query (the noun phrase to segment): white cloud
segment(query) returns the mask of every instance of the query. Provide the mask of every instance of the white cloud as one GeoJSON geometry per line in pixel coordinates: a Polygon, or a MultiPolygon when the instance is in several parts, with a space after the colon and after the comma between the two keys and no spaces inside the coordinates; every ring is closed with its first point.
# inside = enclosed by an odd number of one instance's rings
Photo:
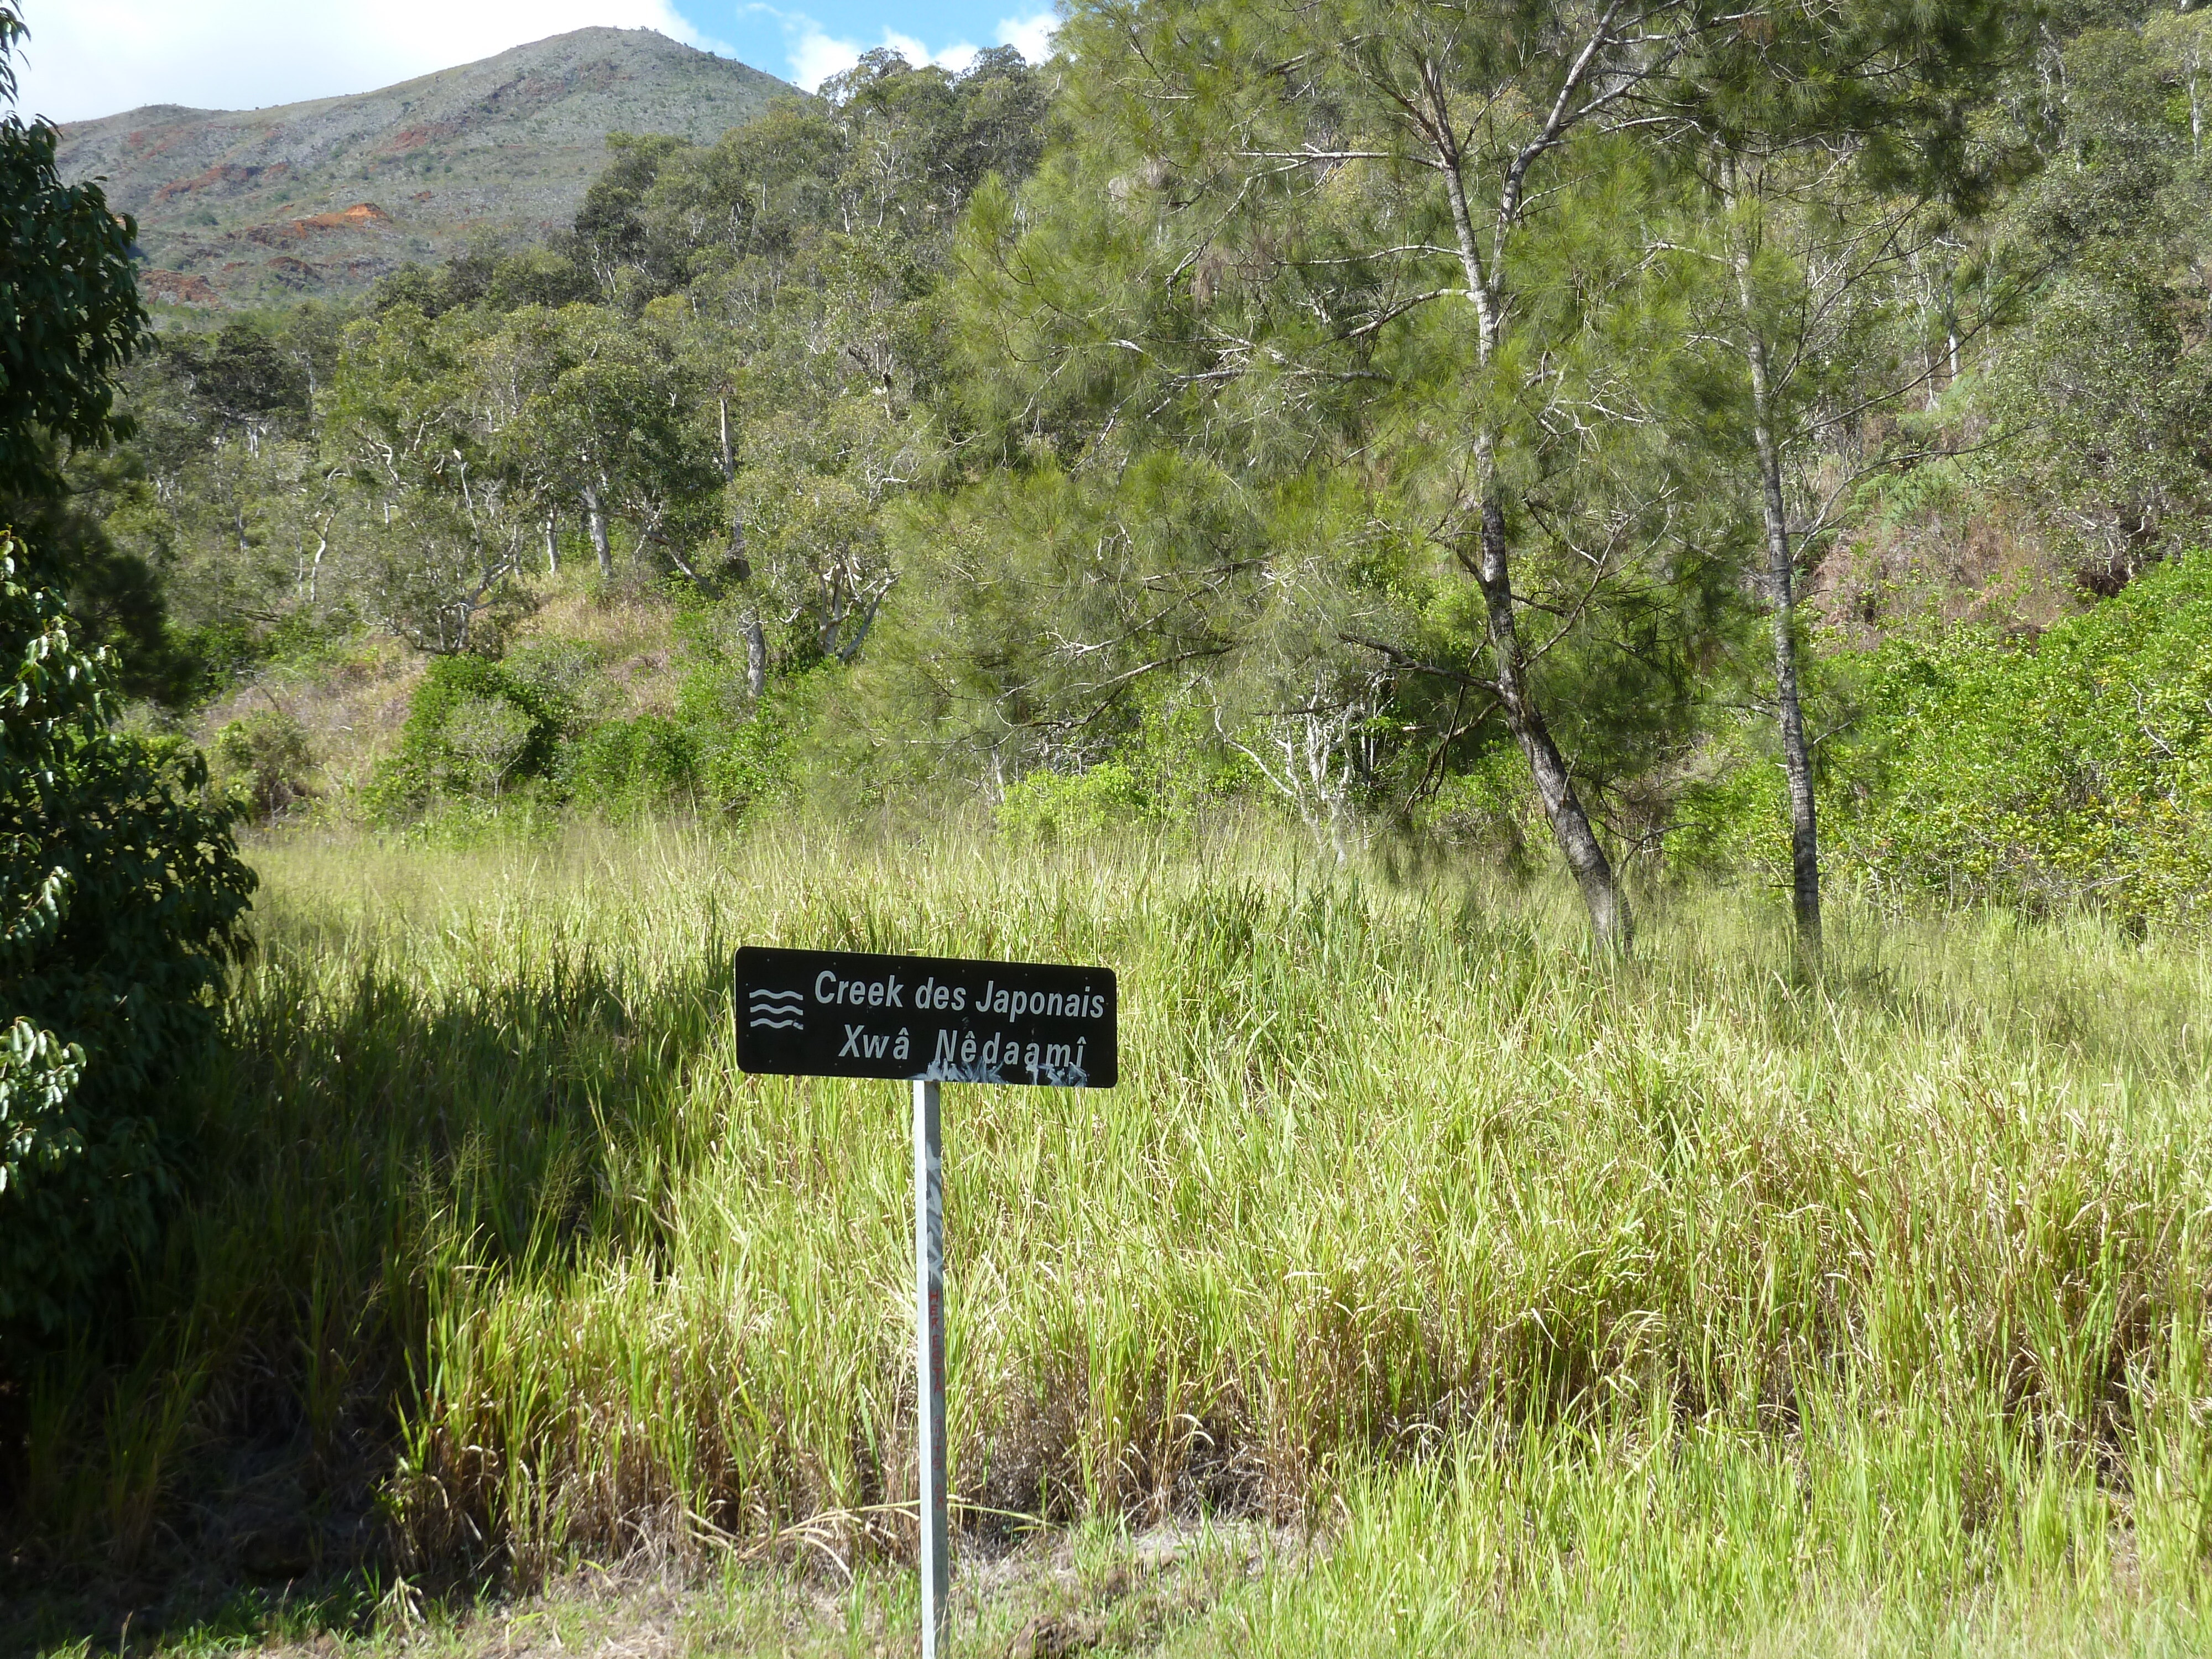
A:
{"type": "Polygon", "coordinates": [[[976,57],[979,49],[971,43],[963,41],[934,52],[913,37],[886,30],[885,44],[890,45],[912,64],[933,64],[955,74],[963,71],[976,57]]]}
{"type": "Polygon", "coordinates": [[[1028,16],[1001,19],[997,27],[999,44],[1012,45],[1020,51],[1024,59],[1032,65],[1043,63],[1052,53],[1052,37],[1059,22],[1054,11],[1046,9],[1028,16]]]}
{"type": "Polygon", "coordinates": [[[21,109],[64,121],[97,117],[151,103],[176,102],[212,107],[250,107],[363,91],[488,56],[512,46],[591,25],[652,28],[694,46],[710,46],[667,0],[29,0],[24,9],[31,36],[20,58],[21,109]]]}
{"type": "Polygon", "coordinates": [[[824,80],[852,66],[866,49],[857,41],[836,38],[811,25],[794,33],[788,56],[792,82],[805,90],[814,90],[824,80]]]}
{"type": "MultiPolygon", "coordinates": [[[[980,50],[971,42],[961,41],[934,50],[920,39],[887,27],[874,42],[832,34],[801,13],[778,13],[786,27],[791,82],[805,89],[816,89],[823,81],[851,67],[865,52],[877,46],[889,46],[913,64],[934,64],[957,73],[971,64],[980,50]]],[[[1051,54],[1050,37],[1058,20],[1051,10],[1028,16],[1000,20],[994,43],[1016,45],[1028,62],[1037,64],[1051,54]]]]}

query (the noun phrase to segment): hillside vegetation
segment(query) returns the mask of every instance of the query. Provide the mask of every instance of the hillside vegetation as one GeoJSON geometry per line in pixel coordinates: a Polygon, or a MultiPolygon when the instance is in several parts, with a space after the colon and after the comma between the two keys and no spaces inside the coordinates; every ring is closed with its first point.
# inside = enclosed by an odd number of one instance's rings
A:
{"type": "MultiPolygon", "coordinates": [[[[754,812],[781,799],[974,798],[1038,835],[1266,800],[1339,854],[1382,830],[1573,869],[1607,930],[1628,866],[1787,885],[1811,939],[1822,880],[1893,897],[2105,905],[2131,925],[2197,926],[2206,894],[2197,542],[2206,495],[2192,283],[2207,237],[2192,93],[2202,19],[2109,5],[2030,16],[1994,0],[1930,28],[1871,0],[1864,17],[1751,60],[1684,11],[1682,57],[1620,85],[1647,119],[1614,133],[1607,102],[1547,149],[1495,113],[1457,163],[1464,191],[1557,171],[1536,209],[1492,199],[1488,298],[1473,305],[1421,131],[1349,83],[1330,93],[1349,160],[1224,172],[1230,153],[1335,155],[1261,79],[1211,82],[1182,37],[1131,46],[1115,12],[1072,18],[1073,55],[1039,69],[999,48],[957,77],[877,52],[809,101],[792,97],[713,138],[624,137],[567,227],[530,249],[483,249],[387,275],[365,299],[167,334],[126,380],[133,442],[75,462],[76,604],[257,809],[400,827],[544,826],[565,811],[754,812]],[[1820,75],[1821,52],[1864,50],[1879,70],[1848,100],[1820,75]],[[1743,76],[1769,76],[1778,105],[1732,104],[1743,76]]],[[[1522,99],[1555,67],[1539,29],[1486,70],[1522,99]]]]}

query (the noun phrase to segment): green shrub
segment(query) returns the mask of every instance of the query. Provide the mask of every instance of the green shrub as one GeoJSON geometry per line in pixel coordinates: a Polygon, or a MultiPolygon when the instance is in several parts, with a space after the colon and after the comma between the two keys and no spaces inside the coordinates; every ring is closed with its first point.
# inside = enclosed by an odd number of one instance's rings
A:
{"type": "Polygon", "coordinates": [[[445,755],[444,781],[455,793],[499,795],[521,764],[532,742],[534,726],[531,715],[507,697],[470,695],[457,699],[447,709],[440,732],[445,755]]]}
{"type": "Polygon", "coordinates": [[[807,762],[805,742],[817,716],[823,687],[839,671],[828,667],[771,678],[764,695],[756,701],[743,688],[743,667],[730,663],[709,661],[688,676],[678,695],[678,717],[697,735],[699,753],[698,803],[703,808],[730,817],[742,817],[759,805],[786,794],[807,762]]]}
{"type": "Polygon", "coordinates": [[[519,784],[552,776],[572,712],[558,695],[486,658],[459,655],[434,659],[413,695],[398,750],[381,767],[365,795],[371,814],[387,822],[417,815],[434,799],[498,796],[519,784]]]}
{"type": "Polygon", "coordinates": [[[500,667],[513,683],[534,693],[543,704],[572,728],[584,725],[615,697],[604,679],[605,653],[588,641],[542,637],[520,645],[501,659],[500,667]]]}
{"type": "Polygon", "coordinates": [[[258,817],[267,817],[279,813],[309,794],[308,780],[315,762],[307,732],[296,719],[279,709],[256,710],[226,724],[216,734],[210,751],[213,781],[219,790],[258,817]]]}
{"type": "Polygon", "coordinates": [[[232,805],[200,799],[207,770],[198,753],[117,732],[110,659],[80,645],[58,595],[23,578],[17,544],[0,541],[0,659],[12,672],[0,703],[0,983],[7,990],[0,1048],[0,1326],[30,1322],[50,1329],[87,1310],[94,1289],[125,1251],[150,1238],[157,1199],[173,1186],[185,1130],[184,1105],[217,1036],[216,1004],[244,946],[243,918],[255,880],[234,853],[232,805]]]}
{"type": "Polygon", "coordinates": [[[1048,844],[1090,839],[1115,829],[1131,826],[1157,816],[1156,804],[1128,763],[1118,759],[1103,762],[1076,773],[1036,770],[1006,788],[996,817],[1001,830],[1016,841],[1048,844]]]}
{"type": "Polygon", "coordinates": [[[1478,851],[1505,869],[1521,871],[1530,862],[1533,847],[1548,849],[1551,844],[1534,787],[1518,750],[1508,744],[1488,748],[1469,769],[1442,777],[1430,793],[1413,803],[1410,814],[1416,826],[1446,843],[1478,851]]]}
{"type": "Polygon", "coordinates": [[[575,805],[615,814],[634,813],[695,799],[702,779],[701,734],[694,728],[663,716],[648,714],[632,719],[605,721],[573,742],[565,751],[562,776],[575,805]]]}
{"type": "Polygon", "coordinates": [[[1131,697],[1131,721],[1110,750],[1078,767],[1039,766],[1006,788],[995,815],[1000,831],[1014,842],[1041,845],[1080,842],[1125,826],[1189,823],[1235,799],[1273,797],[1268,784],[1250,759],[1223,738],[1210,705],[1186,703],[1147,687],[1131,697]]]}
{"type": "MultiPolygon", "coordinates": [[[[1892,895],[2017,905],[2037,913],[2088,903],[2132,927],[2201,925],[2212,917],[2212,554],[2198,553],[2155,568],[2113,597],[2027,641],[1973,627],[1889,645],[1841,669],[1856,682],[1856,713],[1838,752],[1825,755],[1819,786],[1829,872],[1892,895]]],[[[1693,792],[1669,856],[1677,867],[1741,868],[1786,883],[1788,842],[1779,767],[1756,750],[1758,734],[1747,727],[1717,777],[1693,792]]]]}

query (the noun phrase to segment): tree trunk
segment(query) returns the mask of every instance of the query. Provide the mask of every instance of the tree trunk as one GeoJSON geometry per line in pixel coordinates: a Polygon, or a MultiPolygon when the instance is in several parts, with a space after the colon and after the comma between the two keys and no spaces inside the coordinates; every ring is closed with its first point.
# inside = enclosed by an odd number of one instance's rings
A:
{"type": "Polygon", "coordinates": [[[546,516],[544,526],[544,545],[549,574],[558,574],[558,564],[556,514],[549,512],[546,516]]]}
{"type": "MultiPolygon", "coordinates": [[[[1626,951],[1632,943],[1632,916],[1614,872],[1572,784],[1571,773],[1527,684],[1526,662],[1511,587],[1510,552],[1492,438],[1486,433],[1474,441],[1474,459],[1480,487],[1479,556],[1471,567],[1485,600],[1500,708],[1529,766],[1551,828],[1585,901],[1595,935],[1601,946],[1626,951]]],[[[1431,132],[1476,321],[1479,358],[1486,368],[1497,355],[1504,323],[1494,284],[1500,273],[1485,267],[1461,172],[1462,161],[1438,70],[1425,67],[1422,84],[1436,111],[1431,132]]],[[[1508,204],[1501,211],[1509,223],[1518,210],[1508,204]]]]}
{"type": "Polygon", "coordinates": [[[748,689],[752,697],[757,700],[765,694],[767,659],[763,628],[756,606],[749,609],[743,627],[746,647],[748,689]]]}
{"type": "Polygon", "coordinates": [[[611,580],[613,574],[610,544],[605,514],[597,489],[587,485],[581,491],[587,530],[597,559],[602,580],[611,580]]]}
{"type": "Polygon", "coordinates": [[[1493,488],[1482,501],[1478,582],[1485,602],[1500,707],[1530,769],[1553,833],[1581,890],[1599,944],[1625,951],[1632,943],[1632,916],[1615,873],[1573,786],[1571,773],[1527,684],[1526,662],[1510,589],[1510,561],[1503,508],[1493,488]]]}
{"type": "Polygon", "coordinates": [[[1816,807],[1810,758],[1805,735],[1795,652],[1793,561],[1784,507],[1780,461],[1772,428],[1771,380],[1765,344],[1755,315],[1747,251],[1740,246],[1735,254],[1739,296],[1743,318],[1768,564],[1773,661],[1778,720],[1787,781],[1791,823],[1793,908],[1801,946],[1809,958],[1817,960],[1822,947],[1816,807]]]}
{"type": "MultiPolygon", "coordinates": [[[[753,574],[749,558],[744,520],[741,511],[732,508],[728,561],[732,577],[748,589],[742,629],[746,648],[748,690],[756,702],[765,694],[768,661],[764,635],[757,594],[750,588],[753,574]]],[[[726,403],[723,404],[723,459],[726,479],[731,476],[726,403]]]]}

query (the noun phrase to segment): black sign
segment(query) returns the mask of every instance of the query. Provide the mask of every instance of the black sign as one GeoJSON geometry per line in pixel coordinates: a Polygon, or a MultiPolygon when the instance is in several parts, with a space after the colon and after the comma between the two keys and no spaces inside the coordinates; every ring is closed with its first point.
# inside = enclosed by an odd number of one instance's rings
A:
{"type": "Polygon", "coordinates": [[[1117,989],[1114,974],[1103,969],[748,947],[736,956],[740,1066],[754,1073],[1107,1088],[1117,1083],[1117,989]]]}

